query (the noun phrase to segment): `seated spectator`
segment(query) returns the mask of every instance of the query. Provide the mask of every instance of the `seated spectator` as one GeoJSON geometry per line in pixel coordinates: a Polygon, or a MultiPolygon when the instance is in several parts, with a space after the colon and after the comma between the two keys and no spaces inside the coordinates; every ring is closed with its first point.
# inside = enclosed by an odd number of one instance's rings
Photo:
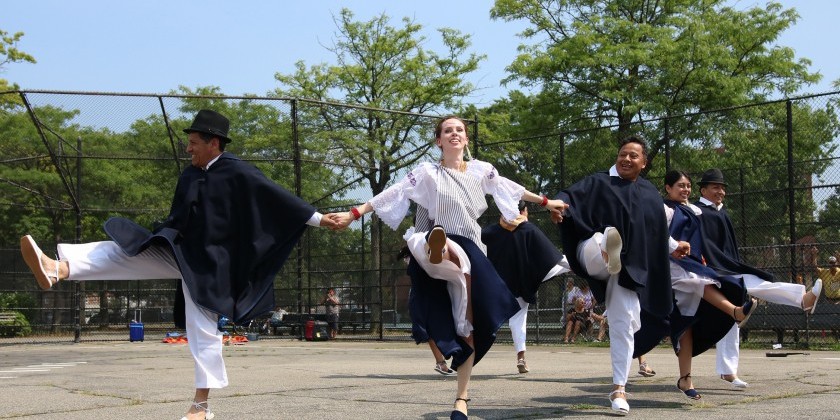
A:
{"type": "MultiPolygon", "coordinates": [[[[823,282],[825,296],[836,304],[840,304],[840,267],[835,256],[830,256],[828,259],[829,268],[822,268],[818,267],[816,268],[818,276],[823,282]]],[[[816,258],[813,259],[816,266],[816,258]]]]}
{"type": "Polygon", "coordinates": [[[597,302],[594,297],[588,283],[584,282],[579,289],[577,286],[572,287],[567,293],[567,303],[572,307],[575,299],[579,298],[583,299],[584,303],[584,308],[589,311],[593,310],[597,302]]]}
{"type": "Polygon", "coordinates": [[[607,311],[605,310],[602,314],[598,314],[593,311],[591,318],[592,318],[593,322],[599,322],[599,330],[598,335],[595,342],[600,342],[604,341],[606,334],[608,330],[608,326],[607,311]]]}
{"type": "Polygon", "coordinates": [[[278,306],[271,314],[270,318],[266,319],[262,329],[264,333],[268,332],[270,328],[275,328],[279,327],[283,325],[283,318],[288,312],[282,308],[278,306]]]}
{"type": "Polygon", "coordinates": [[[574,300],[574,307],[568,311],[566,327],[565,343],[574,343],[577,336],[581,331],[585,331],[589,329],[591,325],[591,310],[586,309],[584,300],[581,296],[574,300]]]}

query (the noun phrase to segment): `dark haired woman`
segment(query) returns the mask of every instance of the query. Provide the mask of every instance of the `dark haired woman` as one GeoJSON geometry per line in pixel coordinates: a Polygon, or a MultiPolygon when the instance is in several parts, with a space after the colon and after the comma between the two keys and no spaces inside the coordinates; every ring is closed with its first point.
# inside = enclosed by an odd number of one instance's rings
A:
{"type": "Polygon", "coordinates": [[[671,319],[671,340],[679,361],[680,376],[676,386],[690,399],[701,399],[700,394],[694,389],[690,374],[693,357],[703,353],[725,336],[734,323],[747,320],[755,301],[751,300],[740,306],[745,299],[745,289],[741,280],[730,276],[722,276],[704,265],[702,254],[701,210],[688,202],[692,186],[689,175],[683,171],[671,170],[665,176],[665,212],[672,241],[682,241],[690,244],[689,253],[672,252],[670,260],[671,281],[676,303],[671,319]]]}

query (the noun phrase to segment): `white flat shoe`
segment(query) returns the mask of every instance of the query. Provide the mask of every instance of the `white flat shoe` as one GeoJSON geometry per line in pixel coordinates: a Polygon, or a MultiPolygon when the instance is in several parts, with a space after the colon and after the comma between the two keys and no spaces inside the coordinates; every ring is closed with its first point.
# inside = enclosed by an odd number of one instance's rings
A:
{"type": "Polygon", "coordinates": [[[609,274],[618,274],[621,270],[622,267],[620,257],[623,245],[622,238],[616,228],[612,227],[607,227],[604,232],[604,242],[605,244],[604,249],[608,257],[607,266],[607,270],[609,274]]]}
{"type": "Polygon", "coordinates": [[[611,410],[617,414],[623,416],[629,414],[630,407],[625,397],[619,397],[611,398],[615,394],[625,394],[626,397],[626,391],[622,390],[615,390],[610,393],[609,396],[611,403],[611,410]]]}
{"type": "Polygon", "coordinates": [[[726,379],[724,375],[720,375],[720,378],[725,381],[729,383],[735,388],[739,388],[743,389],[748,387],[748,383],[736,377],[731,381],[727,379],[726,379]]]}
{"type": "Polygon", "coordinates": [[[48,275],[42,264],[42,259],[43,253],[30,235],[24,235],[20,241],[21,253],[25,262],[34,275],[40,287],[45,290],[49,290],[53,284],[58,283],[58,269],[59,265],[56,261],[56,271],[53,277],[48,275]]]}
{"type": "Polygon", "coordinates": [[[426,239],[427,241],[427,255],[431,264],[438,264],[442,262],[444,249],[446,244],[446,234],[442,226],[436,225],[427,235],[426,239]]]}
{"type": "MultiPolygon", "coordinates": [[[[210,411],[208,405],[206,401],[198,403],[194,402],[193,401],[193,405],[196,409],[204,411],[204,420],[212,420],[216,415],[210,411]]],[[[187,416],[183,416],[180,420],[189,420],[187,416]]]]}
{"type": "Polygon", "coordinates": [[[813,288],[808,292],[815,295],[816,297],[812,306],[808,307],[807,308],[803,306],[803,310],[812,314],[814,313],[821,293],[822,287],[822,279],[817,279],[814,284],[813,288]]]}

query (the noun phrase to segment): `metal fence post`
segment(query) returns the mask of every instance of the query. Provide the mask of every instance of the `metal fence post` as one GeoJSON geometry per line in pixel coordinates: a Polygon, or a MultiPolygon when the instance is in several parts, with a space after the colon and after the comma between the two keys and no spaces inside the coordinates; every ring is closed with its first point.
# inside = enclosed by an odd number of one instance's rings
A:
{"type": "MultiPolygon", "coordinates": [[[[786,121],[787,157],[787,167],[788,199],[790,243],[790,247],[789,251],[790,257],[789,265],[790,273],[790,279],[795,279],[799,271],[796,264],[797,233],[796,228],[796,222],[795,183],[793,131],[792,101],[789,99],[785,101],[786,121]]],[[[810,343],[810,317],[804,313],[806,323],[805,334],[805,347],[808,348],[810,343]]]]}
{"type": "Polygon", "coordinates": [[[479,126],[478,117],[477,113],[474,117],[473,126],[473,141],[475,145],[474,150],[474,159],[478,159],[480,154],[479,133],[479,126]]]}
{"type": "Polygon", "coordinates": [[[671,158],[670,148],[671,144],[670,131],[670,116],[666,115],[664,122],[664,130],[665,152],[665,168],[668,172],[671,168],[670,158],[671,158]]]}
{"type": "Polygon", "coordinates": [[[789,222],[790,248],[790,268],[791,278],[795,278],[797,273],[795,261],[796,250],[795,250],[797,238],[795,209],[794,160],[793,151],[794,153],[792,121],[792,101],[788,100],[785,102],[786,108],[787,162],[788,206],[789,215],[788,216],[789,222]]]}
{"type": "MultiPolygon", "coordinates": [[[[81,195],[82,159],[82,141],[81,137],[77,137],[76,176],[76,183],[75,187],[77,201],[76,214],[75,243],[80,244],[82,237],[82,218],[81,195]]],[[[84,282],[75,282],[75,291],[77,302],[77,311],[74,321],[74,342],[78,344],[81,340],[81,323],[84,318],[85,305],[84,298],[84,282]]]]}
{"type": "Polygon", "coordinates": [[[560,136],[560,180],[560,189],[564,189],[566,185],[566,174],[565,167],[566,162],[565,155],[565,141],[566,137],[563,133],[560,136]]]}
{"type": "MultiPolygon", "coordinates": [[[[293,152],[294,172],[294,184],[295,194],[300,198],[302,189],[301,182],[301,159],[298,132],[297,99],[291,99],[291,116],[293,152]]],[[[303,299],[302,293],[303,287],[302,279],[303,273],[302,261],[303,257],[301,247],[299,243],[296,248],[297,256],[296,261],[297,293],[297,299],[298,313],[302,315],[303,299]]]]}
{"type": "Polygon", "coordinates": [[[157,98],[161,108],[162,115],[164,120],[164,124],[167,128],[167,132],[172,150],[174,160],[176,165],[177,173],[180,174],[181,172],[181,164],[179,156],[179,151],[175,145],[175,141],[173,135],[173,130],[171,126],[162,97],[158,96],[157,98]]]}
{"type": "Polygon", "coordinates": [[[378,305],[379,309],[378,336],[378,340],[383,340],[383,325],[384,321],[383,316],[383,308],[384,304],[383,299],[383,267],[382,260],[383,247],[381,246],[382,242],[382,221],[378,218],[376,222],[379,226],[378,233],[380,246],[379,251],[380,256],[379,259],[380,263],[378,269],[378,305]]]}

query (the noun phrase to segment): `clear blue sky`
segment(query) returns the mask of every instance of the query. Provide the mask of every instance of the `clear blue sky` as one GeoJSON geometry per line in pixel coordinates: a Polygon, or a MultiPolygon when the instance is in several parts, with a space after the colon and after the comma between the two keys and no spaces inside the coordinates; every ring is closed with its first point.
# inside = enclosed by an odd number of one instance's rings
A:
{"type": "MultiPolygon", "coordinates": [[[[467,101],[484,106],[505,95],[506,89],[499,84],[521,41],[517,36],[525,24],[489,20],[492,0],[449,1],[433,0],[348,0],[258,1],[184,0],[176,1],[30,0],[3,3],[0,28],[11,33],[21,31],[26,34],[18,46],[38,59],[38,64],[9,64],[0,76],[27,89],[45,89],[148,93],[166,93],[182,84],[191,88],[213,85],[230,95],[251,94],[263,95],[279,86],[273,74],[292,72],[295,61],[304,60],[308,65],[332,61],[332,54],[323,47],[331,44],[336,29],[333,18],[343,6],[353,10],[358,20],[367,20],[383,11],[391,17],[393,26],[399,26],[401,17],[409,17],[424,26],[429,49],[439,45],[436,27],[452,27],[472,35],[474,52],[488,55],[470,81],[482,89],[467,101]]],[[[805,89],[806,94],[831,91],[831,82],[840,78],[840,56],[837,44],[840,40],[840,2],[833,0],[781,0],[783,6],[796,8],[801,17],[797,25],[782,36],[778,43],[794,48],[797,56],[812,59],[811,72],[820,72],[824,77],[822,83],[805,89]]],[[[740,10],[766,2],[753,0],[734,0],[730,3],[740,10]]]]}

